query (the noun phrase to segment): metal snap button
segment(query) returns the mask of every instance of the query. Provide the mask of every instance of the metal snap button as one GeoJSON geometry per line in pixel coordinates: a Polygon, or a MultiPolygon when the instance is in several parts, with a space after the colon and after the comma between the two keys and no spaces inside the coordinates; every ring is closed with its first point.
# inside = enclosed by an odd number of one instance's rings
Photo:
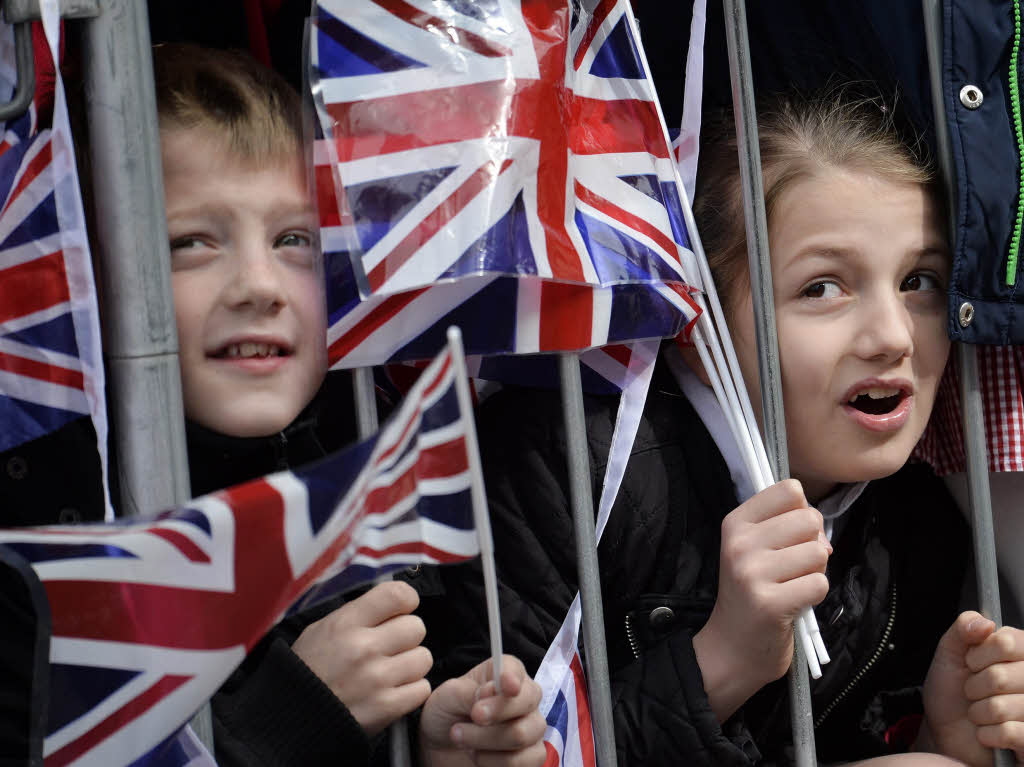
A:
{"type": "Polygon", "coordinates": [[[959,98],[964,107],[974,111],[982,105],[984,98],[982,91],[975,85],[969,84],[962,87],[959,93],[959,98]]]}
{"type": "Polygon", "coordinates": [[[668,628],[674,621],[675,617],[674,612],[671,608],[664,606],[660,606],[653,609],[649,615],[649,623],[652,628],[659,629],[668,628]]]}
{"type": "Polygon", "coordinates": [[[28,473],[28,464],[26,460],[20,456],[13,456],[6,462],[6,471],[9,477],[16,480],[24,479],[28,473]]]}
{"type": "Polygon", "coordinates": [[[973,305],[969,302],[963,302],[959,308],[958,316],[960,326],[966,328],[972,323],[975,314],[973,305]]]}

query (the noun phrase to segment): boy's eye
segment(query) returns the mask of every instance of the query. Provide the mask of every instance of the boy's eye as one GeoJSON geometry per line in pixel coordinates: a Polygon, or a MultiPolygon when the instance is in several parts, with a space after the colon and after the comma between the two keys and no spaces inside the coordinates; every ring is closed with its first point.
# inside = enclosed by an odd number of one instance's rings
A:
{"type": "Polygon", "coordinates": [[[835,298],[840,296],[841,292],[839,287],[835,282],[824,280],[812,283],[803,289],[801,296],[809,298],[835,298]]]}
{"type": "Polygon", "coordinates": [[[275,243],[275,247],[312,247],[312,237],[308,234],[297,232],[288,232],[280,236],[275,243]]]}
{"type": "Polygon", "coordinates": [[[942,286],[939,279],[936,275],[925,272],[918,272],[910,275],[903,280],[900,286],[900,291],[912,291],[941,290],[942,286]]]}
{"type": "Polygon", "coordinates": [[[185,236],[170,240],[170,249],[172,253],[179,250],[186,250],[201,247],[205,244],[203,242],[199,237],[191,236],[185,236]]]}

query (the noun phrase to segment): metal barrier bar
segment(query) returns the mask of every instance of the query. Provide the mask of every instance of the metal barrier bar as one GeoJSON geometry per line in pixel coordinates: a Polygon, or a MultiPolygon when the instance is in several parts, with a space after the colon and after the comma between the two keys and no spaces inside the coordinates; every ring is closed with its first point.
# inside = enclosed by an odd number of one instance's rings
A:
{"type": "MultiPolygon", "coordinates": [[[[120,493],[118,509],[125,516],[183,504],[190,496],[176,328],[169,268],[170,259],[164,205],[161,158],[146,3],[135,0],[102,0],[98,17],[83,22],[86,97],[96,218],[96,238],[109,379],[114,396],[109,398],[120,493]]],[[[197,735],[212,751],[212,729],[208,707],[204,707],[192,722],[197,735]]]]}
{"type": "MultiPolygon", "coordinates": [[[[41,16],[39,0],[5,0],[3,4],[5,18],[9,23],[16,24],[31,21],[40,20],[41,16]]],[[[60,0],[60,16],[65,19],[79,19],[96,17],[100,12],[100,0],[60,0]]]]}
{"type": "MultiPolygon", "coordinates": [[[[781,480],[789,476],[789,469],[771,271],[763,188],[745,6],[743,0],[723,0],[739,153],[749,262],[763,408],[763,421],[765,445],[775,478],[781,480]]],[[[788,675],[795,756],[798,767],[816,765],[816,759],[807,661],[800,643],[795,637],[793,658],[788,675]]]]}
{"type": "Polygon", "coordinates": [[[27,110],[33,99],[35,87],[35,71],[31,25],[27,22],[14,23],[14,36],[15,44],[17,81],[14,94],[9,102],[0,106],[0,122],[5,122],[20,116],[27,110]]]}
{"type": "MultiPolygon", "coordinates": [[[[359,440],[365,440],[377,432],[379,426],[372,367],[352,369],[354,401],[359,440]]],[[[412,760],[409,740],[407,718],[401,717],[389,726],[389,743],[390,763],[392,767],[410,767],[412,760]]]]}
{"type": "MultiPolygon", "coordinates": [[[[1001,626],[1002,621],[995,542],[984,430],[984,416],[979,383],[976,348],[969,344],[957,344],[957,361],[960,384],[960,396],[975,555],[976,574],[981,612],[1001,626]]],[[[942,52],[943,6],[941,0],[922,0],[937,149],[937,157],[948,204],[951,248],[956,246],[956,198],[955,175],[950,136],[946,119],[942,69],[942,52]]],[[[994,764],[998,767],[1012,767],[1016,762],[1013,751],[997,750],[994,754],[994,764]]]]}
{"type": "Polygon", "coordinates": [[[589,455],[586,436],[579,357],[574,353],[559,354],[559,367],[564,420],[567,440],[567,453],[582,615],[582,627],[591,715],[599,767],[613,767],[617,764],[611,698],[611,690],[596,543],[595,521],[589,455]]]}

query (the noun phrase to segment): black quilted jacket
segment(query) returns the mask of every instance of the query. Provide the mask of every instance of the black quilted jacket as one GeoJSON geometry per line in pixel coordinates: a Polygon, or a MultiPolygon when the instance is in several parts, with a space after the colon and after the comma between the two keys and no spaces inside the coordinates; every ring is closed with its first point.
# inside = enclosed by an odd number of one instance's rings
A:
{"type": "MultiPolygon", "coordinates": [[[[619,765],[709,765],[788,764],[791,760],[785,680],[767,686],[721,727],[710,710],[690,640],[707,619],[716,595],[721,518],[737,505],[727,468],[704,426],[666,371],[657,371],[624,480],[599,548],[619,765]]],[[[941,483],[924,467],[909,465],[892,477],[872,483],[844,519],[829,566],[830,593],[816,613],[833,660],[812,686],[819,756],[824,762],[884,753],[895,748],[921,708],[918,690],[938,639],[955,618],[969,540],[964,523],[941,483]]],[[[554,393],[508,388],[487,401],[480,412],[480,438],[497,553],[506,651],[517,654],[534,672],[563,619],[577,589],[560,400],[554,393]]],[[[588,397],[585,405],[594,495],[598,499],[618,400],[588,397]]],[[[453,578],[449,591],[462,607],[465,640],[472,636],[474,616],[479,658],[485,656],[482,595],[476,580],[445,567],[441,578],[453,578]]]]}

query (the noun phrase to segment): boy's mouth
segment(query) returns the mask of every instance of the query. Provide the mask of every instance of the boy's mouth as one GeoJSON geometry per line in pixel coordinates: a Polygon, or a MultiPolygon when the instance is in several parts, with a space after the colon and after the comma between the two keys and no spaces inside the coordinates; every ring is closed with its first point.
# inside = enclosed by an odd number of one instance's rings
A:
{"type": "Polygon", "coordinates": [[[909,380],[899,379],[881,379],[875,378],[860,381],[849,389],[843,400],[844,411],[860,426],[874,432],[888,432],[900,429],[907,421],[913,409],[914,397],[913,385],[909,380]]]}
{"type": "Polygon", "coordinates": [[[215,350],[207,356],[214,358],[230,360],[235,359],[261,359],[290,356],[291,352],[289,348],[281,344],[261,342],[244,341],[236,343],[229,343],[215,350]]]}

